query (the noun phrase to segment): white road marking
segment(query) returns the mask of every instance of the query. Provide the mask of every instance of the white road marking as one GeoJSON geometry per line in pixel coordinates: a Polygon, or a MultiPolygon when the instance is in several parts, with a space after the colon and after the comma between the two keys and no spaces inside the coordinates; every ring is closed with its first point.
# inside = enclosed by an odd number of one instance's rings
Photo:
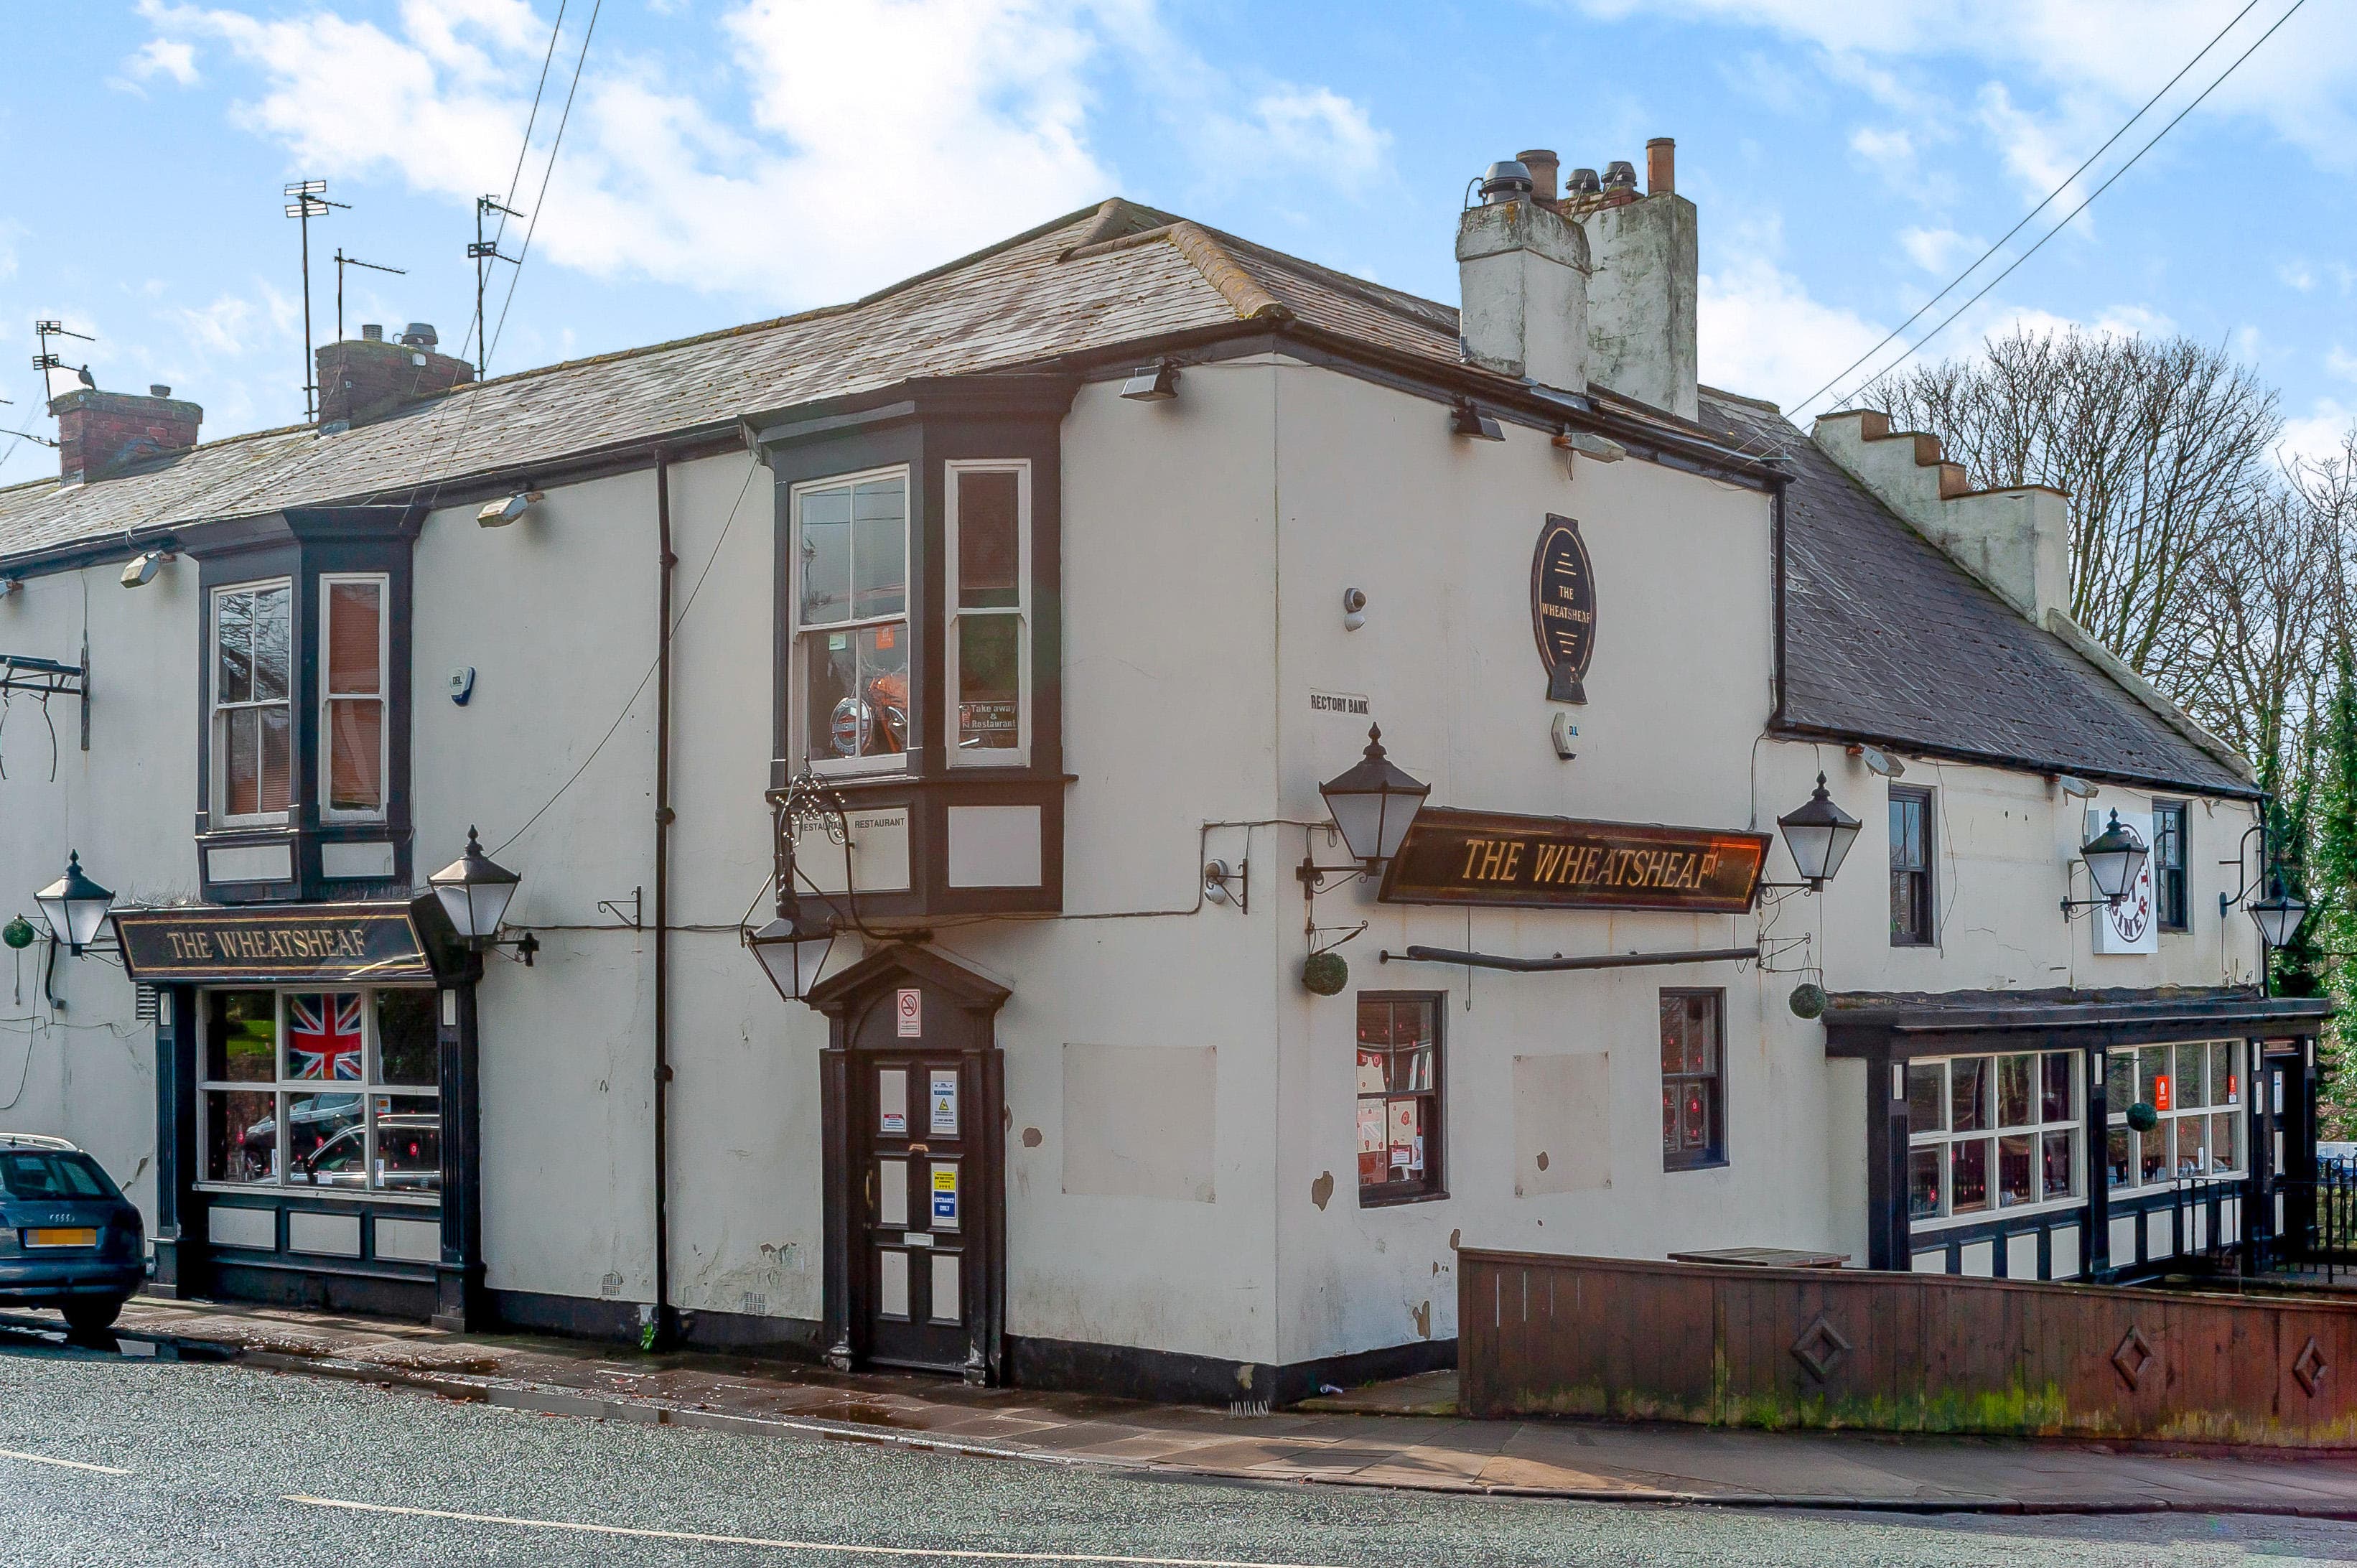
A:
{"type": "Polygon", "coordinates": [[[131,1470],[101,1465],[62,1459],[24,1452],[0,1449],[0,1457],[78,1470],[120,1476],[131,1474],[131,1470]]]}
{"type": "Polygon", "coordinates": [[[1147,1568],[1332,1568],[1336,1565],[1103,1554],[889,1546],[724,1535],[453,1511],[417,1507],[374,1504],[292,1493],[282,1499],[305,1506],[563,1531],[699,1543],[761,1547],[795,1552],[822,1552],[915,1560],[941,1559],[1028,1563],[1100,1563],[1147,1568]]]}

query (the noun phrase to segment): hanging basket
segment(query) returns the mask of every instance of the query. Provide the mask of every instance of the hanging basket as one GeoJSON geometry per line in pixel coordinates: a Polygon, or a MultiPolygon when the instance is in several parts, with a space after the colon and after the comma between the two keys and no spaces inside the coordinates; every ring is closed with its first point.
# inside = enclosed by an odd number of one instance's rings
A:
{"type": "Polygon", "coordinates": [[[1788,1004],[1793,1015],[1805,1020],[1813,1020],[1822,1016],[1827,1005],[1827,996],[1823,987],[1813,983],[1803,983],[1794,987],[1788,999],[1788,1004]]]}
{"type": "Polygon", "coordinates": [[[21,950],[30,946],[36,940],[38,933],[35,927],[20,914],[8,921],[4,927],[0,927],[0,942],[4,942],[8,948],[21,950]]]}
{"type": "Polygon", "coordinates": [[[2141,1102],[2136,1102],[2128,1107],[2126,1112],[2126,1120],[2128,1126],[2139,1133],[2149,1131],[2157,1126],[2158,1119],[2158,1112],[2151,1104],[2141,1102]]]}
{"type": "Polygon", "coordinates": [[[1301,979],[1305,989],[1316,994],[1330,996],[1340,993],[1348,983],[1349,972],[1347,961],[1339,954],[1329,950],[1312,953],[1304,961],[1301,979]]]}

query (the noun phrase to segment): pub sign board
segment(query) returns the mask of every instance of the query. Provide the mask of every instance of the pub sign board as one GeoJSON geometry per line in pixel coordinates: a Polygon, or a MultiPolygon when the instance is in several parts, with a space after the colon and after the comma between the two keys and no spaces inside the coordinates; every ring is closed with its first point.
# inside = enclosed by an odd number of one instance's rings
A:
{"type": "Polygon", "coordinates": [[[1573,703],[1585,703],[1584,682],[1594,650],[1596,605],[1591,564],[1576,520],[1549,513],[1534,553],[1532,572],[1532,614],[1542,660],[1548,672],[1548,701],[1573,703]]]}
{"type": "Polygon", "coordinates": [[[221,908],[199,907],[116,911],[114,918],[131,978],[146,985],[178,982],[338,983],[382,983],[431,981],[436,975],[404,903],[221,908]]]}
{"type": "Polygon", "coordinates": [[[1385,872],[1378,895],[1383,902],[1571,908],[1651,909],[1706,913],[1742,913],[1755,898],[1770,840],[1767,835],[1747,832],[1598,822],[1428,808],[1419,812],[1385,872]]]}

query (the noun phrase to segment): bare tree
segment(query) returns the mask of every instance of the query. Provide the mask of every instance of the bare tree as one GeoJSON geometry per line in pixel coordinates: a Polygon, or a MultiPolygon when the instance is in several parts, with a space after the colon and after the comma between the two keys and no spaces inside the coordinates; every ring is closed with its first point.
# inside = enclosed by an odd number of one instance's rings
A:
{"type": "Polygon", "coordinates": [[[2276,394],[2222,352],[2183,338],[2158,340],[2065,330],[2039,333],[2020,329],[1989,341],[1982,357],[1928,365],[1868,389],[1867,403],[1889,413],[1898,427],[1938,434],[1946,455],[1984,488],[2042,483],[2068,495],[2072,522],[2072,617],[2166,693],[2195,706],[2188,675],[2205,665],[2187,659],[2190,599],[2203,590],[2205,554],[2237,518],[2246,518],[2271,472],[2267,454],[2282,430],[2276,394]]]}

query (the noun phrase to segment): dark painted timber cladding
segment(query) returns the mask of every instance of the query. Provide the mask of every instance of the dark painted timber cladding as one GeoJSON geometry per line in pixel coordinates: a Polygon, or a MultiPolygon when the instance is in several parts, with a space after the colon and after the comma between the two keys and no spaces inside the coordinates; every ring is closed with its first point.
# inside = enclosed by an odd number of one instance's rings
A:
{"type": "Polygon", "coordinates": [[[2357,1438],[2357,1382],[2346,1375],[2357,1352],[2357,1316],[2341,1304],[2188,1295],[2135,1289],[1951,1278],[1864,1271],[1772,1270],[1469,1251],[1458,1254],[1461,1408],[1477,1418],[1578,1412],[1705,1423],[2113,1437],[2195,1438],[2298,1446],[2347,1446],[2357,1438]]]}
{"type": "Polygon", "coordinates": [[[2168,988],[1913,993],[1843,993],[1832,996],[1824,1015],[1828,1056],[1877,1059],[2029,1048],[2102,1047],[2226,1036],[2287,1036],[2311,1034],[2331,1012],[2330,1001],[2315,998],[2268,998],[2248,988],[2168,988]]]}
{"type": "Polygon", "coordinates": [[[1784,681],[1779,725],[1790,729],[2050,770],[2158,784],[2222,796],[2255,796],[2257,791],[2067,645],[1991,593],[1848,476],[1789,421],[1764,406],[1706,395],[1700,423],[1755,451],[1782,451],[1792,477],[1785,495],[1784,681]]]}

